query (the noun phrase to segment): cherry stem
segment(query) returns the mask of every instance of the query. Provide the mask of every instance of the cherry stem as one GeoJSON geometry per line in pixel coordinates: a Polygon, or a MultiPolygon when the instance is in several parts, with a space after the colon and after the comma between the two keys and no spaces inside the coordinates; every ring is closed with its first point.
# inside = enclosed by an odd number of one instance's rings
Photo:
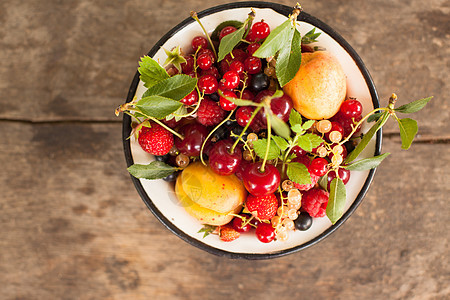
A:
{"type": "Polygon", "coordinates": [[[265,167],[267,160],[269,152],[270,147],[271,135],[271,122],[270,117],[268,113],[268,111],[266,111],[267,129],[267,142],[266,149],[262,165],[261,164],[260,172],[264,173],[265,171],[265,167]]]}
{"type": "Polygon", "coordinates": [[[230,150],[232,154],[233,152],[234,154],[234,150],[237,145],[248,128],[255,117],[257,113],[258,113],[262,106],[257,106],[257,107],[252,114],[248,122],[244,128],[243,129],[241,133],[238,137],[234,144],[232,146],[230,150]]]}
{"type": "Polygon", "coordinates": [[[201,27],[203,31],[206,36],[209,43],[210,44],[216,59],[217,59],[217,53],[213,43],[208,33],[199,19],[196,12],[192,11],[191,12],[191,17],[197,21],[201,27]]]}
{"type": "Polygon", "coordinates": [[[171,128],[162,122],[157,119],[156,118],[147,116],[150,119],[156,123],[160,125],[173,134],[182,140],[184,139],[184,136],[179,133],[175,131],[171,128]]]}

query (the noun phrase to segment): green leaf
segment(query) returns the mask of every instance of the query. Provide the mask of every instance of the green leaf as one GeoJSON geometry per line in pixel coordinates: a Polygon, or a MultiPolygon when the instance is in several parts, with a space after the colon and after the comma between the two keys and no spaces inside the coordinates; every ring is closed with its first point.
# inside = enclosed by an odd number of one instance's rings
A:
{"type": "Polygon", "coordinates": [[[384,112],[383,114],[378,120],[369,130],[366,134],[363,135],[363,137],[360,142],[353,151],[349,154],[345,160],[346,163],[349,163],[356,159],[379,129],[385,124],[389,117],[390,116],[388,112],[384,112]]]}
{"type": "Polygon", "coordinates": [[[197,83],[197,79],[184,74],[180,74],[171,77],[159,82],[150,88],[143,94],[143,98],[156,95],[168,98],[175,100],[180,100],[187,96],[188,94],[192,92],[195,87],[197,83]]]}
{"type": "Polygon", "coordinates": [[[372,114],[367,118],[367,122],[369,123],[375,121],[377,121],[383,114],[383,112],[379,112],[377,113],[372,114]]]}
{"type": "MultiPolygon", "coordinates": [[[[253,142],[253,148],[257,156],[263,159],[265,156],[267,144],[267,139],[260,139],[258,140],[253,142]]],[[[277,158],[280,156],[280,149],[275,142],[271,141],[270,143],[268,156],[267,159],[270,160],[277,158]]]]}
{"type": "Polygon", "coordinates": [[[292,25],[290,20],[286,20],[286,21],[274,29],[269,35],[263,43],[258,49],[258,50],[254,52],[253,56],[261,58],[265,58],[273,56],[283,47],[288,35],[289,35],[292,25]]]}
{"type": "Polygon", "coordinates": [[[218,91],[218,92],[221,97],[223,97],[229,101],[232,102],[238,106],[261,106],[264,104],[253,102],[254,101],[244,99],[225,96],[221,90],[218,91]]]}
{"type": "Polygon", "coordinates": [[[299,32],[296,28],[291,27],[291,31],[287,37],[283,47],[281,49],[277,58],[276,71],[277,78],[281,87],[282,87],[292,80],[297,73],[300,67],[301,61],[301,36],[299,32]]]}
{"type": "Polygon", "coordinates": [[[330,184],[330,190],[329,199],[326,210],[326,213],[332,224],[335,224],[342,216],[344,212],[346,200],[346,191],[345,186],[342,180],[338,178],[334,178],[330,184]]]}
{"type": "Polygon", "coordinates": [[[300,124],[296,124],[292,126],[291,129],[294,132],[298,134],[303,133],[304,131],[304,130],[300,124]]]}
{"type": "Polygon", "coordinates": [[[243,26],[234,32],[223,37],[221,41],[220,42],[219,47],[218,60],[219,62],[224,59],[224,57],[234,49],[236,45],[240,43],[242,39],[245,32],[245,26],[243,26]]]}
{"type": "Polygon", "coordinates": [[[270,112],[269,117],[271,121],[271,126],[274,130],[276,134],[286,139],[289,139],[290,137],[291,131],[288,125],[282,120],[279,117],[272,113],[271,114],[270,112]]]}
{"type": "Polygon", "coordinates": [[[317,42],[317,38],[319,37],[321,33],[320,32],[316,33],[315,32],[316,28],[313,28],[313,29],[306,33],[302,38],[301,43],[303,44],[307,44],[315,42],[317,42]]]}
{"type": "Polygon", "coordinates": [[[324,142],[322,138],[315,134],[307,133],[297,138],[297,145],[304,150],[308,152],[311,152],[313,148],[317,148],[320,144],[324,142]]]}
{"type": "Polygon", "coordinates": [[[127,169],[131,175],[137,178],[140,178],[152,180],[157,179],[161,179],[175,172],[179,168],[176,168],[159,161],[154,161],[147,165],[133,164],[127,169]]]}
{"type": "Polygon", "coordinates": [[[290,125],[293,126],[297,125],[298,124],[302,125],[302,117],[300,113],[299,113],[294,109],[292,109],[290,114],[289,121],[290,125]]]}
{"type": "Polygon", "coordinates": [[[150,96],[143,98],[137,102],[136,107],[142,114],[159,119],[162,119],[174,112],[178,110],[182,105],[182,103],[162,96],[154,95],[155,96],[150,96]]]}
{"type": "Polygon", "coordinates": [[[172,51],[169,51],[163,48],[163,49],[168,57],[164,63],[164,66],[166,66],[170,64],[173,64],[180,73],[182,71],[181,66],[182,63],[186,63],[186,59],[182,56],[180,46],[176,46],[172,51]]]}
{"type": "Polygon", "coordinates": [[[397,111],[395,112],[406,113],[413,113],[418,111],[422,109],[433,97],[429,97],[427,98],[426,98],[418,100],[412,102],[401,106],[393,110],[397,111]]]}
{"type": "Polygon", "coordinates": [[[272,138],[276,144],[280,149],[281,151],[285,151],[288,147],[289,145],[287,141],[283,138],[279,136],[272,136],[272,138]]]}
{"type": "Polygon", "coordinates": [[[315,122],[314,120],[309,120],[303,124],[302,127],[305,130],[307,130],[312,127],[315,122]]]}
{"type": "Polygon", "coordinates": [[[140,79],[144,82],[144,86],[148,88],[165,79],[170,77],[165,69],[158,64],[154,59],[148,56],[143,56],[140,61],[138,71],[141,75],[140,74],[140,79]]]}
{"type": "Polygon", "coordinates": [[[402,144],[402,149],[406,149],[405,150],[409,149],[412,143],[414,138],[418,131],[418,126],[416,121],[412,119],[408,118],[403,118],[405,119],[399,119],[397,120],[398,122],[402,144]]]}
{"type": "Polygon", "coordinates": [[[327,191],[328,191],[328,176],[327,175],[320,177],[320,179],[318,181],[319,186],[323,189],[327,191]]]}
{"type": "Polygon", "coordinates": [[[353,163],[349,165],[343,165],[342,168],[353,171],[362,171],[372,169],[377,167],[390,153],[384,153],[384,154],[377,156],[372,157],[370,158],[362,159],[353,163]]]}
{"type": "Polygon", "coordinates": [[[219,37],[220,31],[224,28],[228,26],[232,26],[236,28],[239,28],[243,26],[243,24],[241,21],[233,20],[229,20],[223,22],[217,26],[211,35],[211,40],[215,41],[219,41],[219,37]]]}
{"type": "Polygon", "coordinates": [[[293,181],[299,184],[310,184],[312,183],[310,174],[309,173],[307,168],[304,164],[296,162],[292,162],[288,164],[287,171],[287,175],[291,181],[293,181]]]}

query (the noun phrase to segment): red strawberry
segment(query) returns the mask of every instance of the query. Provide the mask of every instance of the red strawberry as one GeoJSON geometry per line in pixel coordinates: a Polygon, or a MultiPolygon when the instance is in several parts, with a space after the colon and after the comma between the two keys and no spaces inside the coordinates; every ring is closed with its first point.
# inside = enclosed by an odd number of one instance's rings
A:
{"type": "Polygon", "coordinates": [[[278,201],[274,193],[262,196],[258,196],[248,195],[246,202],[246,207],[253,215],[261,220],[269,220],[276,215],[278,207],[278,201]]]}
{"type": "Polygon", "coordinates": [[[156,123],[152,122],[150,127],[143,127],[139,134],[138,141],[143,150],[151,154],[160,156],[168,153],[173,146],[174,142],[173,134],[160,125],[156,123]]]}
{"type": "Polygon", "coordinates": [[[228,225],[221,226],[219,229],[219,234],[220,240],[224,241],[225,242],[230,242],[240,237],[240,233],[234,229],[231,225],[227,224],[228,225]]]}

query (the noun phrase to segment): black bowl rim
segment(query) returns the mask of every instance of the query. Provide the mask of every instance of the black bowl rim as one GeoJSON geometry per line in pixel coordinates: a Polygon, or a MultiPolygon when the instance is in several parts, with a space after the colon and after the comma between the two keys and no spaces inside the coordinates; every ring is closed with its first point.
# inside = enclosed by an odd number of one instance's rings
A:
{"type": "MultiPolygon", "coordinates": [[[[361,203],[373,179],[375,173],[375,169],[371,169],[361,190],[353,203],[343,216],[333,225],[316,237],[306,243],[290,248],[278,251],[266,253],[247,253],[231,252],[216,248],[206,244],[188,235],[177,227],[164,216],[154,204],[148,196],[139,180],[130,175],[133,182],[139,194],[148,208],[160,222],[181,239],[198,248],[215,255],[236,259],[237,258],[253,260],[267,259],[279,257],[305,249],[321,241],[332,233],[345,222],[361,203]]],[[[329,26],[320,20],[302,11],[297,20],[309,23],[320,29],[329,35],[345,49],[356,63],[364,78],[368,86],[371,95],[374,108],[379,108],[379,98],[374,83],[368,70],[362,60],[356,52],[344,38],[329,26]]],[[[292,12],[292,8],[284,5],[270,2],[258,1],[248,1],[244,2],[237,2],[220,5],[209,8],[198,13],[199,18],[228,9],[251,7],[256,8],[268,8],[287,16],[292,12]]],[[[124,114],[123,121],[122,136],[126,162],[128,167],[134,163],[131,152],[130,141],[127,137],[131,134],[131,117],[124,114]]],[[[187,18],[167,32],[153,47],[147,54],[152,57],[167,40],[187,25],[195,21],[191,18],[187,18]]],[[[132,100],[136,92],[139,81],[139,73],[136,72],[127,96],[127,103],[132,100]]],[[[382,135],[382,131],[379,130],[376,136],[375,155],[381,154],[382,135]]]]}

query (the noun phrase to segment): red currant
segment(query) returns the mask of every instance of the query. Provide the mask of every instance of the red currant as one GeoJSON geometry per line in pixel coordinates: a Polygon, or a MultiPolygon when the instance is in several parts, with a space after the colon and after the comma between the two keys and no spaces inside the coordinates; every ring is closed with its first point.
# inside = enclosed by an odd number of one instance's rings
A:
{"type": "Polygon", "coordinates": [[[327,160],[323,158],[317,157],[311,161],[308,171],[313,174],[320,177],[325,175],[327,173],[328,169],[328,162],[327,160]]]}
{"type": "Polygon", "coordinates": [[[236,147],[233,153],[229,153],[234,143],[230,140],[221,140],[213,145],[209,153],[209,164],[212,170],[216,173],[220,175],[225,176],[233,174],[237,169],[242,159],[242,153],[240,148],[236,147]]]}
{"type": "Polygon", "coordinates": [[[354,99],[350,99],[343,102],[340,108],[340,111],[343,116],[350,119],[353,118],[360,117],[362,113],[362,106],[360,102],[358,100],[354,99]]]}
{"type": "Polygon", "coordinates": [[[199,89],[206,94],[210,94],[215,93],[218,89],[218,82],[216,78],[212,75],[205,75],[199,78],[197,85],[198,84],[199,89]]]}
{"type": "Polygon", "coordinates": [[[258,240],[264,243],[268,243],[274,240],[275,238],[275,231],[271,224],[265,223],[260,223],[257,227],[255,231],[256,237],[257,235],[258,240]]]}
{"type": "Polygon", "coordinates": [[[186,63],[182,63],[181,65],[182,71],[184,74],[188,74],[192,72],[194,68],[194,59],[193,57],[189,55],[190,56],[185,57],[186,61],[186,63]]]}
{"type": "Polygon", "coordinates": [[[192,105],[197,103],[199,98],[198,93],[195,89],[192,92],[182,99],[181,98],[180,102],[186,105],[192,105]]]}
{"type": "Polygon", "coordinates": [[[206,75],[213,75],[218,81],[220,77],[220,75],[218,69],[216,67],[212,66],[212,67],[206,70],[202,70],[201,72],[201,76],[206,75]]]}
{"type": "Polygon", "coordinates": [[[237,74],[241,74],[244,70],[244,65],[241,61],[235,60],[231,62],[230,67],[229,66],[230,71],[233,71],[237,73],[237,74]]]}
{"type": "Polygon", "coordinates": [[[250,90],[246,89],[242,92],[241,98],[244,99],[248,100],[252,100],[254,99],[254,95],[250,90]]]}
{"type": "Polygon", "coordinates": [[[254,110],[254,108],[250,106],[242,106],[241,108],[240,106],[236,112],[236,120],[239,125],[243,127],[245,127],[249,121],[254,110]]]}
{"type": "Polygon", "coordinates": [[[194,37],[191,43],[193,51],[197,51],[197,49],[201,47],[202,48],[204,49],[208,47],[208,42],[206,38],[202,36],[196,36],[198,37],[194,37]]]}
{"type": "Polygon", "coordinates": [[[243,50],[238,48],[233,50],[232,51],[230,55],[230,53],[225,56],[224,60],[225,60],[228,62],[232,62],[233,60],[237,60],[243,62],[248,56],[248,54],[243,50]]]}
{"type": "Polygon", "coordinates": [[[266,38],[270,33],[270,28],[268,24],[263,21],[258,22],[254,23],[251,29],[252,35],[253,35],[257,38],[262,39],[266,38]]]}
{"type": "MultiPolygon", "coordinates": [[[[223,110],[230,111],[236,108],[236,104],[232,102],[221,96],[219,101],[221,106],[223,110]]],[[[236,98],[238,98],[236,94],[234,92],[230,91],[223,91],[224,96],[236,98]]]]}
{"type": "Polygon", "coordinates": [[[257,162],[247,167],[243,175],[243,179],[244,185],[249,193],[255,196],[263,196],[275,192],[278,187],[280,183],[280,174],[278,170],[275,166],[266,163],[264,172],[261,171],[262,162],[257,162]]]}
{"type": "Polygon", "coordinates": [[[231,90],[237,88],[239,84],[240,78],[238,73],[234,71],[229,71],[224,74],[222,80],[221,78],[221,82],[226,89],[230,89],[231,90]]]}
{"type": "Polygon", "coordinates": [[[300,147],[299,146],[295,146],[292,148],[292,152],[298,157],[306,155],[307,152],[300,147]]]}
{"type": "Polygon", "coordinates": [[[199,56],[203,54],[206,54],[210,56],[213,64],[215,61],[215,57],[213,51],[210,49],[206,48],[204,49],[200,49],[198,53],[198,57],[199,56]]]}
{"type": "Polygon", "coordinates": [[[249,55],[253,55],[254,52],[260,48],[261,44],[257,43],[251,43],[253,44],[249,44],[247,48],[247,52],[249,55]]]}
{"type": "Polygon", "coordinates": [[[251,29],[246,38],[247,41],[251,43],[256,42],[259,40],[253,33],[251,29]]]}
{"type": "Polygon", "coordinates": [[[259,58],[251,56],[247,58],[246,58],[244,62],[244,69],[250,74],[256,74],[260,72],[261,72],[262,66],[262,64],[260,58],[259,58]]]}
{"type": "Polygon", "coordinates": [[[212,61],[211,57],[207,54],[201,54],[197,59],[197,64],[200,69],[204,70],[208,70],[212,65],[212,61]]]}
{"type": "Polygon", "coordinates": [[[235,27],[231,26],[227,26],[225,27],[220,31],[219,36],[219,40],[220,40],[225,36],[234,32],[237,30],[235,27]]]}

